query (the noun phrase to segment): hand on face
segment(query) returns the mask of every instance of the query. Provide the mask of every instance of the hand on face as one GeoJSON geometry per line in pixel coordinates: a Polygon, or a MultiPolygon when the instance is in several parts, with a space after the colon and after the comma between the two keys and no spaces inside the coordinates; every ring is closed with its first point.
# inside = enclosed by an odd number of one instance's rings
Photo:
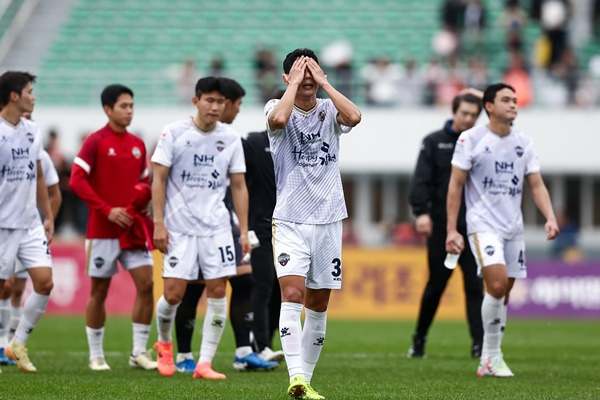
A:
{"type": "Polygon", "coordinates": [[[306,61],[307,57],[303,56],[296,59],[286,77],[288,84],[293,85],[300,85],[304,79],[305,72],[306,66],[306,61]]]}
{"type": "Polygon", "coordinates": [[[324,72],[316,61],[310,57],[306,57],[306,65],[314,80],[316,84],[320,87],[327,83],[327,77],[324,72]]]}

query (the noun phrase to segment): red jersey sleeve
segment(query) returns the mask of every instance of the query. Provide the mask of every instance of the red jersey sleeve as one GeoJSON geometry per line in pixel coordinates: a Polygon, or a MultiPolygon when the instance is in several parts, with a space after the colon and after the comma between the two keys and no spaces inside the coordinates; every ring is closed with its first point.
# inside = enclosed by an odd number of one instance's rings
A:
{"type": "Polygon", "coordinates": [[[150,172],[148,166],[147,157],[147,153],[146,148],[143,142],[144,141],[141,142],[142,148],[142,156],[141,158],[143,161],[140,168],[140,182],[146,183],[150,184],[150,176],[149,178],[150,172]]]}
{"type": "Polygon", "coordinates": [[[89,175],[95,164],[98,144],[101,136],[92,134],[86,138],[77,156],[74,161],[70,179],[70,186],[77,196],[78,196],[91,208],[99,211],[106,216],[108,216],[112,207],[111,207],[101,198],[97,194],[91,186],[89,182],[89,175]]]}

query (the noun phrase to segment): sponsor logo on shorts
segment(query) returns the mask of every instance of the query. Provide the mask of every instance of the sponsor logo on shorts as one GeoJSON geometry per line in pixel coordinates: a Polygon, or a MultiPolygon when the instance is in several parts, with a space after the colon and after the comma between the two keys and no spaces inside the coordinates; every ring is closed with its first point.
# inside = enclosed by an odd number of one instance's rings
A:
{"type": "Polygon", "coordinates": [[[494,254],[495,250],[496,249],[492,246],[486,246],[484,250],[485,251],[487,255],[492,256],[494,254]]]}
{"type": "Polygon", "coordinates": [[[95,257],[93,261],[95,266],[98,268],[100,268],[104,265],[105,261],[102,257],[95,257]]]}
{"type": "Polygon", "coordinates": [[[281,266],[286,266],[290,259],[290,257],[289,255],[285,253],[281,253],[278,257],[278,261],[281,266]]]}
{"type": "Polygon", "coordinates": [[[524,153],[524,149],[520,146],[516,146],[515,149],[515,151],[518,157],[522,157],[522,156],[524,153]]]}
{"type": "Polygon", "coordinates": [[[281,338],[283,338],[283,337],[291,335],[290,331],[289,333],[289,329],[288,327],[285,327],[281,328],[281,338]]]}
{"type": "Polygon", "coordinates": [[[170,257],[168,261],[171,268],[175,268],[177,265],[179,261],[176,257],[172,256],[173,257],[170,257]]]}
{"type": "Polygon", "coordinates": [[[221,152],[226,146],[224,142],[219,140],[215,144],[218,151],[221,152]]]}

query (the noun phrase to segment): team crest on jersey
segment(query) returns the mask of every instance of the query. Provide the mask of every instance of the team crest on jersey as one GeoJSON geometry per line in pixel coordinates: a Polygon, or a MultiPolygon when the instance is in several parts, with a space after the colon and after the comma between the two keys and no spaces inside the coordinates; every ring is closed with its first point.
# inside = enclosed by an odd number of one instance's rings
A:
{"type": "Polygon", "coordinates": [[[520,146],[516,146],[515,149],[515,151],[518,157],[522,157],[522,156],[524,153],[524,149],[520,146]]]}
{"type": "Polygon", "coordinates": [[[486,246],[484,250],[485,251],[487,255],[492,256],[494,254],[495,250],[496,249],[492,246],[486,246]]]}
{"type": "Polygon", "coordinates": [[[27,138],[30,143],[33,143],[34,139],[34,137],[33,133],[29,132],[26,135],[27,138]]]}
{"type": "Polygon", "coordinates": [[[170,257],[168,261],[171,268],[175,268],[177,265],[179,261],[176,257],[172,256],[173,257],[170,257]]]}
{"type": "Polygon", "coordinates": [[[281,266],[286,266],[290,259],[290,257],[289,255],[285,253],[281,253],[278,257],[278,261],[281,266]]]}
{"type": "Polygon", "coordinates": [[[100,268],[104,265],[105,261],[102,257],[95,257],[93,261],[95,266],[98,268],[100,268]]]}
{"type": "Polygon", "coordinates": [[[114,148],[112,147],[110,147],[108,151],[108,156],[116,156],[116,152],[114,148]]]}
{"type": "Polygon", "coordinates": [[[135,145],[132,149],[132,153],[135,158],[138,159],[141,157],[141,150],[136,146],[135,145]]]}
{"type": "Polygon", "coordinates": [[[219,140],[215,144],[218,151],[221,152],[226,146],[224,142],[219,140]]]}
{"type": "Polygon", "coordinates": [[[321,110],[318,115],[319,121],[323,122],[325,118],[326,114],[326,111],[325,110],[321,110]]]}

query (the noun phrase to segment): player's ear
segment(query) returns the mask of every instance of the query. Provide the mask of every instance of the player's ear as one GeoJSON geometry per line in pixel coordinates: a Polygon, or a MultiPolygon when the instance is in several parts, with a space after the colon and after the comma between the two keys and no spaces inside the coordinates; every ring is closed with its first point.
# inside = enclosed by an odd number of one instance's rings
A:
{"type": "Polygon", "coordinates": [[[112,108],[107,105],[104,105],[103,108],[106,114],[110,117],[110,116],[112,113],[112,108]]]}
{"type": "Polygon", "coordinates": [[[195,95],[192,99],[192,103],[193,103],[195,107],[199,101],[199,98],[196,96],[195,95]]]}
{"type": "Polygon", "coordinates": [[[282,74],[282,76],[283,80],[286,85],[289,85],[289,81],[288,74],[284,74],[286,73],[282,74]]]}

